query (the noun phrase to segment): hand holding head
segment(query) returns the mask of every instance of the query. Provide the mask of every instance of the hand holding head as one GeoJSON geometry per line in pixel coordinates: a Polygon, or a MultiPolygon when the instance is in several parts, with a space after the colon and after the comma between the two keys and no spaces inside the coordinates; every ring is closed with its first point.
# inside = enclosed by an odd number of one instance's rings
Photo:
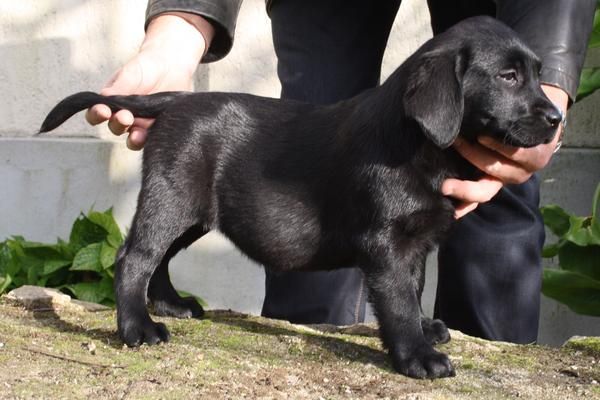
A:
{"type": "MultiPolygon", "coordinates": [[[[537,171],[545,167],[551,159],[564,128],[561,123],[557,129],[553,140],[548,143],[529,148],[512,147],[486,136],[480,136],[477,143],[472,143],[460,139],[454,144],[454,148],[466,159],[487,174],[484,178],[476,182],[453,179],[445,180],[441,192],[463,202],[456,210],[456,217],[460,218],[476,208],[478,204],[489,200],[501,189],[504,184],[517,184],[525,182],[537,171]]],[[[568,95],[562,89],[547,85],[542,85],[542,89],[548,98],[565,114],[568,103],[568,95]]]]}

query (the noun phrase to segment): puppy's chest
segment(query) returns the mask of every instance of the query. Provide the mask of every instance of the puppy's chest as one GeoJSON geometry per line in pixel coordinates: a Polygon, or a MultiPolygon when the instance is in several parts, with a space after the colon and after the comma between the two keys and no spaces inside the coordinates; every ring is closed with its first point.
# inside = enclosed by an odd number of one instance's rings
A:
{"type": "Polygon", "coordinates": [[[395,165],[381,165],[375,166],[361,186],[359,191],[363,195],[356,197],[364,204],[369,203],[373,214],[371,218],[393,220],[406,217],[412,214],[426,212],[446,214],[448,210],[452,208],[450,201],[441,194],[441,186],[444,180],[450,177],[456,177],[458,172],[456,161],[453,154],[434,148],[422,148],[411,160],[395,165]]]}
{"type": "Polygon", "coordinates": [[[441,186],[444,180],[451,177],[458,177],[460,173],[461,157],[453,150],[442,150],[430,143],[426,143],[418,149],[418,150],[412,158],[406,162],[392,167],[388,171],[381,174],[387,182],[387,187],[396,187],[396,191],[405,192],[407,196],[418,195],[423,192],[429,193],[432,196],[441,193],[441,186]]]}

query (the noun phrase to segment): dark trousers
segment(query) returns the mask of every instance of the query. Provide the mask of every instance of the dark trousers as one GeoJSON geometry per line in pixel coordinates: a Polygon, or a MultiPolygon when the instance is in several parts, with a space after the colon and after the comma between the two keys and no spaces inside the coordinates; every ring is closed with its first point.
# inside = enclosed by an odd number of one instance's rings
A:
{"type": "MultiPolygon", "coordinates": [[[[439,254],[439,275],[435,314],[451,327],[479,337],[517,342],[534,342],[537,336],[541,274],[540,252],[543,241],[543,226],[537,209],[539,188],[536,178],[523,185],[504,188],[498,196],[455,224],[448,241],[441,246],[439,254]]],[[[282,86],[281,97],[321,104],[333,103],[378,85],[383,54],[400,1],[369,2],[352,0],[277,0],[271,10],[273,39],[278,61],[278,73],[282,86]]],[[[265,298],[262,312],[264,316],[303,323],[351,324],[365,320],[366,290],[362,274],[358,267],[328,272],[313,272],[267,273],[265,298]]]]}

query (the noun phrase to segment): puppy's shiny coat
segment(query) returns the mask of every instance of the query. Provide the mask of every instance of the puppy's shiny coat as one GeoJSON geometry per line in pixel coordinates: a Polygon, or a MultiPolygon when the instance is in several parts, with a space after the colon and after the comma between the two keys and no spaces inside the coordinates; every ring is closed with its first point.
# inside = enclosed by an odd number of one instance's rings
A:
{"type": "Polygon", "coordinates": [[[102,96],[87,92],[71,95],[56,106],[44,121],[41,131],[51,131],[75,113],[97,103],[107,104],[114,111],[125,107],[140,117],[155,117],[144,151],[142,187],[134,220],[125,243],[118,255],[115,280],[119,335],[128,346],[167,341],[170,335],[164,325],[152,321],[146,308],[149,300],[157,314],[181,317],[200,317],[204,310],[192,299],[179,297],[168,278],[168,261],[179,251],[211,230],[219,230],[250,258],[275,271],[329,269],[359,266],[364,271],[380,327],[381,337],[396,370],[411,377],[434,378],[455,375],[448,357],[431,346],[451,339],[443,322],[423,317],[420,308],[425,258],[453,221],[453,203],[440,194],[441,181],[462,171],[460,159],[448,147],[459,133],[470,140],[483,133],[511,145],[528,147],[551,141],[562,116],[539,88],[540,61],[506,26],[489,17],[468,19],[427,42],[392,74],[384,84],[348,100],[324,106],[231,93],[163,93],[146,96],[102,96]]]}

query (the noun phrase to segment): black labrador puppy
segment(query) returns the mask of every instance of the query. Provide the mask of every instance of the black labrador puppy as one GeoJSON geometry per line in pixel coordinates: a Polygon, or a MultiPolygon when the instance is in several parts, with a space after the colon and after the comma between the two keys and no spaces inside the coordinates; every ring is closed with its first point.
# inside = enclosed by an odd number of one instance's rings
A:
{"type": "Polygon", "coordinates": [[[118,254],[115,279],[118,333],[129,347],[168,341],[169,333],[163,324],[153,322],[146,308],[149,301],[158,315],[200,317],[204,310],[192,299],[179,297],[168,278],[169,259],[211,230],[219,230],[250,258],[275,271],[330,269],[359,266],[366,276],[371,300],[379,321],[381,337],[397,372],[416,378],[447,377],[456,373],[448,358],[431,346],[451,339],[443,322],[423,317],[420,308],[425,258],[453,221],[453,203],[439,192],[442,181],[459,173],[459,156],[447,149],[459,133],[470,140],[483,133],[514,146],[528,147],[551,141],[562,116],[542,92],[539,81],[540,61],[512,30],[491,18],[478,17],[466,20],[427,42],[392,74],[384,84],[348,100],[326,106],[230,93],[162,93],[145,96],[101,96],[86,91],[66,98],[50,112],[40,131],[51,131],[76,112],[101,102],[115,110],[126,108],[141,117],[155,117],[143,154],[143,179],[137,209],[128,237],[118,254]]]}

